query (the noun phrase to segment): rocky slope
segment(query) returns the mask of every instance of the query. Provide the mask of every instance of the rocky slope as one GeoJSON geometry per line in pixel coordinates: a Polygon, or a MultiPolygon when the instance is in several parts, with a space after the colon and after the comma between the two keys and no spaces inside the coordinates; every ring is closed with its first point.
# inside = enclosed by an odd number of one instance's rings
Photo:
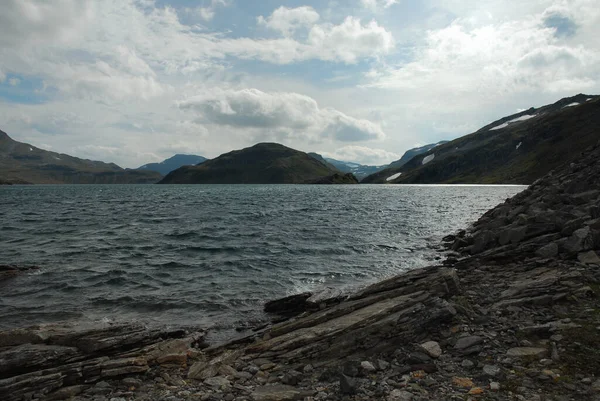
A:
{"type": "Polygon", "coordinates": [[[160,183],[165,184],[292,184],[309,183],[340,172],[304,153],[275,143],[260,143],[251,147],[240,150],[230,152],[196,166],[188,166],[182,167],[168,174],[160,183]]]}
{"type": "Polygon", "coordinates": [[[494,184],[529,184],[568,160],[573,160],[577,155],[600,139],[600,97],[580,94],[576,96],[562,99],[554,104],[538,108],[534,108],[506,117],[487,125],[476,132],[436,147],[412,159],[402,166],[389,168],[363,180],[369,183],[471,183],[494,184]]]}
{"type": "Polygon", "coordinates": [[[28,184],[115,184],[138,183],[156,183],[162,176],[156,172],[135,170],[125,170],[115,164],[81,159],[64,154],[43,150],[31,145],[13,140],[4,132],[0,130],[0,183],[28,184]]]}
{"type": "Polygon", "coordinates": [[[183,166],[193,165],[197,165],[209,160],[202,156],[194,155],[177,154],[159,163],[152,163],[146,164],[140,167],[139,166],[139,170],[148,170],[157,172],[164,176],[173,171],[183,166]]]}
{"type": "Polygon", "coordinates": [[[600,400],[600,352],[596,344],[600,322],[600,162],[600,142],[579,155],[577,161],[560,167],[521,193],[486,213],[470,228],[445,237],[447,258],[439,265],[412,271],[370,286],[348,296],[332,289],[316,294],[306,293],[267,303],[266,308],[277,322],[255,330],[252,334],[224,344],[206,347],[183,332],[184,340],[174,343],[161,341],[152,333],[144,344],[139,344],[140,333],[130,336],[127,328],[120,331],[53,335],[52,327],[0,332],[0,394],[7,400],[44,399],[102,400],[330,400],[524,400],[529,401],[600,400]]]}

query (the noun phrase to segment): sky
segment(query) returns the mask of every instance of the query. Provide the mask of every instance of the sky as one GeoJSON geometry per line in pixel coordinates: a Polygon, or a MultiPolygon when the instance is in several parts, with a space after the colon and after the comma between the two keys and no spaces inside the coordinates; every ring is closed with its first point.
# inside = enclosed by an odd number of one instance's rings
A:
{"type": "Polygon", "coordinates": [[[181,153],[212,157],[261,142],[277,142],[307,152],[317,152],[340,160],[379,165],[396,160],[409,148],[466,135],[497,119],[523,109],[540,106],[577,93],[600,94],[600,8],[595,0],[122,0],[4,0],[0,17],[0,128],[16,140],[45,149],[133,168],[181,153]]]}

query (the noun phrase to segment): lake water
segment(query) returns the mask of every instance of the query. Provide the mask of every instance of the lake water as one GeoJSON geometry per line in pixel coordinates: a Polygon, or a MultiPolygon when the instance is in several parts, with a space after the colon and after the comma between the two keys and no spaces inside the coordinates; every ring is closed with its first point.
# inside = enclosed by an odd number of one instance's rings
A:
{"type": "Polygon", "coordinates": [[[321,186],[292,185],[182,186],[136,185],[98,186],[0,186],[0,264],[40,266],[38,270],[0,283],[0,329],[70,319],[141,321],[150,324],[204,326],[225,337],[235,328],[264,320],[262,304],[267,300],[299,292],[327,287],[355,288],[392,275],[432,263],[437,255],[434,249],[444,235],[465,227],[489,209],[525,188],[521,186],[411,186],[389,185],[321,186]]]}

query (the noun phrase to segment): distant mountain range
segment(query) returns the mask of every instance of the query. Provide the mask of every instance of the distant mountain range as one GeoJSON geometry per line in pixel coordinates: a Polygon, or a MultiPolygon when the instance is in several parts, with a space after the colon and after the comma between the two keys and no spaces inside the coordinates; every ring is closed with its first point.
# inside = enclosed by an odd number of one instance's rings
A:
{"type": "Polygon", "coordinates": [[[419,155],[414,156],[407,162],[400,166],[392,164],[384,170],[365,178],[362,182],[369,183],[471,183],[494,184],[529,184],[559,166],[577,158],[580,153],[600,140],[600,97],[580,94],[575,96],[562,99],[553,104],[520,112],[493,122],[473,133],[434,147],[419,155]]]}
{"type": "Polygon", "coordinates": [[[196,166],[184,166],[168,174],[160,183],[165,184],[285,184],[318,183],[357,183],[356,179],[351,180],[349,176],[345,176],[329,164],[307,154],[275,143],[260,143],[251,147],[230,152],[196,166]]]}
{"type": "Polygon", "coordinates": [[[44,150],[31,145],[13,140],[4,132],[0,130],[0,184],[115,184],[138,183],[155,183],[162,177],[158,172],[124,169],[113,163],[107,163],[82,159],[59,153],[44,150]]]}
{"type": "Polygon", "coordinates": [[[159,163],[152,163],[141,166],[138,170],[145,170],[156,171],[162,175],[166,175],[172,171],[177,169],[183,166],[190,165],[196,165],[202,163],[208,159],[202,156],[181,154],[177,154],[159,163]]]}
{"type": "Polygon", "coordinates": [[[340,161],[335,159],[330,158],[326,158],[321,155],[317,153],[308,153],[310,156],[327,164],[331,167],[336,169],[344,173],[350,173],[354,175],[359,181],[365,177],[369,175],[373,174],[387,167],[387,165],[379,166],[364,165],[357,163],[344,161],[340,161]]]}

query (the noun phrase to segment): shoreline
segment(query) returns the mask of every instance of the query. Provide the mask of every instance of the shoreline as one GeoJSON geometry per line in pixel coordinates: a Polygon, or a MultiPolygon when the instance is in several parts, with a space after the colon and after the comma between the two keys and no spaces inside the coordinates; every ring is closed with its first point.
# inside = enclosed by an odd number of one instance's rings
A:
{"type": "Polygon", "coordinates": [[[600,327],[600,186],[600,142],[574,163],[537,181],[524,191],[485,213],[468,231],[446,237],[452,253],[443,263],[411,271],[371,285],[341,301],[338,296],[313,300],[312,311],[266,327],[251,336],[214,347],[203,342],[204,333],[147,333],[140,329],[119,329],[114,337],[103,331],[55,332],[18,330],[0,333],[0,359],[7,362],[0,378],[0,393],[7,401],[27,399],[120,400],[327,400],[423,400],[456,399],[527,400],[600,399],[600,353],[595,346],[600,327]]]}

